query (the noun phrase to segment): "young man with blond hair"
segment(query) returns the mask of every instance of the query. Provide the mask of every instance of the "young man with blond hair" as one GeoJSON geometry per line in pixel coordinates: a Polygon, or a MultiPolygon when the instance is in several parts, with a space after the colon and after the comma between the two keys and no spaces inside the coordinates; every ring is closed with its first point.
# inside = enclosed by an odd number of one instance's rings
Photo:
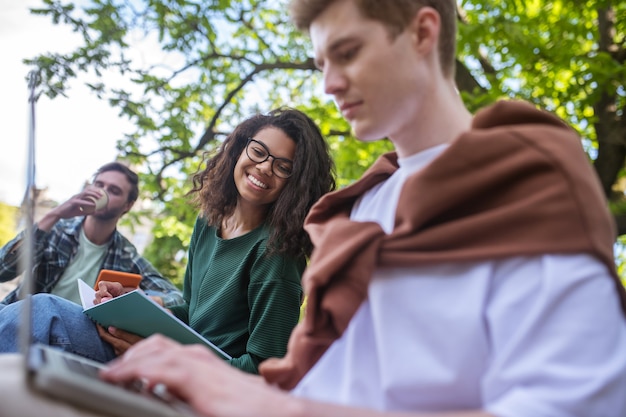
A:
{"type": "Polygon", "coordinates": [[[324,85],[360,140],[369,141],[387,137],[395,144],[395,152],[381,157],[356,184],[325,196],[312,210],[305,225],[316,247],[303,281],[309,299],[304,319],[293,332],[286,357],[267,361],[261,367],[261,378],[237,372],[200,346],[184,347],[159,336],[138,344],[101,376],[116,383],[141,380],[149,387],[162,384],[204,416],[293,416],[440,416],[453,417],[622,416],[626,414],[626,346],[625,295],[614,268],[612,249],[614,228],[597,180],[574,131],[553,116],[522,102],[500,102],[473,115],[464,106],[454,85],[455,0],[325,0],[293,0],[291,8],[295,23],[311,35],[316,62],[324,76],[324,85]]]}

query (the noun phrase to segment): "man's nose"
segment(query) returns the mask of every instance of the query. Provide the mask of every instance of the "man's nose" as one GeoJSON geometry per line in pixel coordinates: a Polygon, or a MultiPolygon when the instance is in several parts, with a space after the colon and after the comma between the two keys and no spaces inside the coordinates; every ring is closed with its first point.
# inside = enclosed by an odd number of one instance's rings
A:
{"type": "Polygon", "coordinates": [[[336,95],[341,92],[345,90],[347,85],[347,80],[344,73],[339,68],[328,65],[324,70],[324,90],[326,94],[332,95],[336,95]]]}

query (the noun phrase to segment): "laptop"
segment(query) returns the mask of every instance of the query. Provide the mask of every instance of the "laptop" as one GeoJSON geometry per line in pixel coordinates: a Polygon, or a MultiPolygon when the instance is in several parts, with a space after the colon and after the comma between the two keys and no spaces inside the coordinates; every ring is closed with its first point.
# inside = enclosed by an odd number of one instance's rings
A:
{"type": "Polygon", "coordinates": [[[96,412],[102,412],[104,403],[106,407],[106,414],[118,417],[138,417],[142,416],[161,417],[183,417],[196,416],[188,405],[169,394],[164,386],[158,385],[151,391],[143,390],[140,383],[122,386],[112,384],[99,379],[98,373],[105,365],[49,346],[33,343],[31,297],[33,285],[33,249],[32,234],[35,202],[34,115],[36,98],[35,89],[37,82],[37,74],[32,72],[29,76],[30,98],[30,116],[27,173],[27,189],[25,197],[26,216],[25,237],[23,244],[24,253],[22,259],[24,268],[22,290],[23,307],[20,328],[20,348],[24,357],[24,369],[28,386],[34,393],[51,397],[96,412]]]}

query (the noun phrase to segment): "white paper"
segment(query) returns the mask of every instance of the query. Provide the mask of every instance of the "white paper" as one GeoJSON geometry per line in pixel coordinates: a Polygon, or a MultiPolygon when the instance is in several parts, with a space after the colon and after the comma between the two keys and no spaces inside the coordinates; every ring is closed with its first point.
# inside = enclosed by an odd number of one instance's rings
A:
{"type": "Polygon", "coordinates": [[[79,294],[83,308],[84,309],[91,307],[94,305],[95,294],[95,290],[81,279],[77,279],[79,294]]]}

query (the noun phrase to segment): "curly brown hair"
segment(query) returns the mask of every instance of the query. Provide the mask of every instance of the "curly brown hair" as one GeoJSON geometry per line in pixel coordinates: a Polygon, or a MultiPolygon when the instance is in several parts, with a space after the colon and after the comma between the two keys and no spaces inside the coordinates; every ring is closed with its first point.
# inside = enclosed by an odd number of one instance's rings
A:
{"type": "Polygon", "coordinates": [[[192,177],[193,187],[188,194],[211,226],[220,227],[223,219],[233,213],[237,203],[238,193],[234,178],[234,169],[238,159],[245,148],[248,138],[253,137],[264,128],[273,127],[281,130],[297,144],[293,162],[294,171],[276,201],[270,206],[265,223],[271,228],[268,243],[268,253],[276,253],[297,257],[310,255],[313,247],[308,235],[303,228],[304,220],[311,206],[324,194],[335,189],[334,166],[328,146],[315,122],[302,112],[293,108],[282,107],[265,114],[256,114],[240,123],[224,141],[214,156],[204,155],[207,167],[192,177]]]}

